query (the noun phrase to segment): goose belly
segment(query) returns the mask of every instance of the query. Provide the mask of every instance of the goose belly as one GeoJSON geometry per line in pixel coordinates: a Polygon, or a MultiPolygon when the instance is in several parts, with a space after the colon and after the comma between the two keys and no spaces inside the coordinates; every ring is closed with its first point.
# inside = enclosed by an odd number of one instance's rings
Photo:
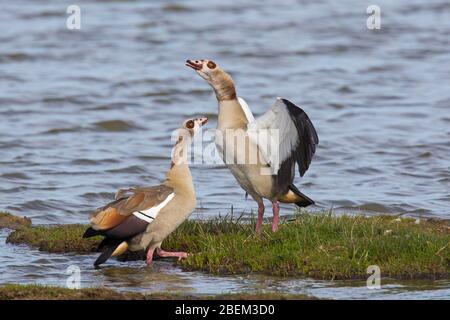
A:
{"type": "Polygon", "coordinates": [[[224,148],[224,143],[223,139],[216,139],[216,147],[222,159],[242,188],[254,198],[258,198],[260,197],[270,199],[272,198],[272,190],[273,180],[271,175],[264,174],[267,164],[261,161],[262,157],[256,145],[255,145],[248,140],[248,136],[241,138],[246,140],[243,148],[236,147],[236,151],[232,148],[224,148]],[[238,161],[237,154],[245,152],[244,163],[238,161]],[[251,157],[248,155],[254,155],[258,155],[257,159],[251,163],[247,163],[251,157]]]}
{"type": "Polygon", "coordinates": [[[138,251],[147,248],[151,245],[156,244],[161,242],[177,228],[182,223],[191,215],[195,208],[196,204],[195,195],[192,197],[187,197],[177,196],[162,209],[151,224],[149,224],[144,232],[132,238],[129,244],[129,249],[132,251],[138,251]]]}
{"type": "Polygon", "coordinates": [[[260,197],[269,199],[273,199],[272,188],[272,175],[262,175],[260,172],[260,167],[256,165],[245,165],[233,164],[231,165],[227,165],[230,170],[242,188],[253,197],[256,198],[260,197]]]}

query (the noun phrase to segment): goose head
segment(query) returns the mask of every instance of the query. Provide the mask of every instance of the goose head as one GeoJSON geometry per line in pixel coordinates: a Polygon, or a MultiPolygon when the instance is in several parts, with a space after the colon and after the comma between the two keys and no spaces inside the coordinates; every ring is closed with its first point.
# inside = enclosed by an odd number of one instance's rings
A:
{"type": "Polygon", "coordinates": [[[188,153],[187,149],[194,140],[194,136],[200,131],[200,128],[209,120],[205,117],[202,117],[194,119],[188,119],[183,122],[181,127],[178,131],[178,138],[172,151],[172,160],[171,169],[173,169],[175,165],[182,164],[186,164],[188,160],[188,153]]]}
{"type": "Polygon", "coordinates": [[[214,79],[218,77],[223,72],[215,62],[211,60],[187,60],[185,65],[193,69],[205,80],[209,83],[212,84],[214,79]]]}
{"type": "Polygon", "coordinates": [[[183,122],[181,129],[185,131],[192,137],[199,132],[201,127],[207,123],[208,119],[207,117],[199,117],[201,118],[192,119],[188,119],[183,122]]]}
{"type": "Polygon", "coordinates": [[[231,76],[222,69],[212,60],[187,60],[185,65],[195,70],[197,74],[209,83],[212,87],[216,93],[218,100],[227,100],[236,98],[235,87],[231,76]]]}

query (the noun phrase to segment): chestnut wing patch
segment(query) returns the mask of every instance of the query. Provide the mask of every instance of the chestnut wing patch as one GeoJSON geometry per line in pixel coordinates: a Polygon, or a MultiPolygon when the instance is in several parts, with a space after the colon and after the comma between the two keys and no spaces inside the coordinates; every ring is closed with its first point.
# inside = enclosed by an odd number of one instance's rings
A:
{"type": "MultiPolygon", "coordinates": [[[[159,186],[139,188],[123,189],[116,194],[117,199],[96,211],[91,219],[92,228],[98,230],[106,230],[115,227],[124,221],[128,217],[136,212],[144,212],[155,207],[158,208],[158,213],[161,208],[157,206],[162,203],[173,193],[173,189],[163,185],[159,186]]],[[[151,213],[156,217],[154,209],[151,213]]]]}

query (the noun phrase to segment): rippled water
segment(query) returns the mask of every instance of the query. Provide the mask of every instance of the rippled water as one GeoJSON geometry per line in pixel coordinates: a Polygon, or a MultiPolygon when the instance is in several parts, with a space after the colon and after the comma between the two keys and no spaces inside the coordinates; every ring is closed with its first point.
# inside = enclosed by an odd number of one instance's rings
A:
{"type": "MultiPolygon", "coordinates": [[[[74,1],[30,1],[2,1],[0,13],[0,187],[0,209],[32,217],[35,223],[57,223],[86,222],[87,214],[111,199],[117,187],[156,184],[162,180],[169,165],[171,146],[170,134],[187,117],[206,115],[211,119],[208,127],[215,128],[217,104],[208,85],[183,64],[186,58],[212,58],[233,75],[240,96],[245,98],[256,115],[263,114],[278,95],[288,98],[304,108],[316,126],[321,142],[307,175],[296,184],[317,203],[317,209],[330,208],[371,213],[383,212],[450,218],[450,69],[450,4],[445,0],[375,1],[382,9],[382,29],[374,32],[366,28],[366,8],[374,1],[276,1],[249,1],[242,4],[219,1],[75,1],[82,9],[82,31],[66,30],[66,7],[74,1]]],[[[192,169],[199,201],[198,216],[209,216],[227,212],[232,204],[236,210],[249,212],[256,207],[244,194],[227,170],[222,165],[195,165],[192,169]]],[[[15,274],[18,281],[35,278],[40,259],[67,261],[67,257],[42,256],[36,253],[37,262],[15,274]]],[[[105,274],[97,272],[108,282],[117,283],[105,274]]],[[[22,263],[16,256],[13,265],[22,263]]],[[[180,277],[191,277],[174,271],[180,277]]],[[[44,261],[41,268],[50,268],[44,261]]]]}

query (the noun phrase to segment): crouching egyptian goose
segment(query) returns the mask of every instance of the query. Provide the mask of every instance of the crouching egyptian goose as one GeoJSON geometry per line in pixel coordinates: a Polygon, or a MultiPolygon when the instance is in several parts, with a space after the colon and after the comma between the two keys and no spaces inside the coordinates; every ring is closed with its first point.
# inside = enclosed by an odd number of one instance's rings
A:
{"type": "Polygon", "coordinates": [[[192,178],[188,164],[188,150],[195,134],[199,131],[200,127],[207,122],[207,117],[202,118],[189,120],[184,122],[178,134],[178,139],[173,150],[171,166],[163,183],[157,186],[126,189],[121,189],[116,193],[115,200],[95,212],[91,219],[91,225],[84,234],[84,238],[100,235],[105,237],[99,246],[100,255],[94,263],[96,267],[103,263],[112,256],[119,256],[128,250],[132,251],[147,250],[147,265],[152,263],[154,249],[160,257],[176,257],[180,259],[187,257],[187,252],[168,252],[161,249],[161,244],[165,238],[190,216],[196,205],[196,197],[192,178]]]}
{"type": "Polygon", "coordinates": [[[216,146],[225,163],[241,186],[258,204],[258,216],[256,231],[261,232],[264,210],[263,198],[271,200],[273,212],[272,232],[277,231],[279,219],[279,202],[288,203],[294,203],[300,207],[305,207],[315,202],[303,194],[294,186],[293,182],[295,175],[295,165],[298,164],[300,176],[304,175],[309,166],[319,141],[315,128],[306,113],[291,102],[285,99],[278,98],[272,108],[259,118],[255,119],[245,101],[237,97],[234,83],[230,75],[221,69],[213,60],[187,60],[186,65],[192,68],[205,80],[211,85],[218,101],[219,109],[218,122],[216,134],[216,146]],[[230,138],[230,133],[235,136],[230,138]]]}

